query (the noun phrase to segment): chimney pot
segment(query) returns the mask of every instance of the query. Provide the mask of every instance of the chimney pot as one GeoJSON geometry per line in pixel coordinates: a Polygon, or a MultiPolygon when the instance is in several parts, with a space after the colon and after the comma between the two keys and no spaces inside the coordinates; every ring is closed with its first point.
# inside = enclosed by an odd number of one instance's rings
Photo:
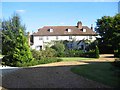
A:
{"type": "Polygon", "coordinates": [[[93,30],[93,24],[91,24],[91,30],[93,30]]]}

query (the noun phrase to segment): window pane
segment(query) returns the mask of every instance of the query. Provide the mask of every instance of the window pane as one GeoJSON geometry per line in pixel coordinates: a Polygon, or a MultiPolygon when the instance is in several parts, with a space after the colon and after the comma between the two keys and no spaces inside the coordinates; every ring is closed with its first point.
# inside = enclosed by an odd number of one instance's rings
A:
{"type": "Polygon", "coordinates": [[[39,37],[39,40],[43,40],[43,37],[39,37]]]}
{"type": "Polygon", "coordinates": [[[89,36],[89,39],[92,39],[92,36],[89,36]]]}
{"type": "Polygon", "coordinates": [[[72,36],[69,36],[69,39],[72,39],[72,36]]]}
{"type": "Polygon", "coordinates": [[[48,36],[47,35],[46,39],[49,40],[48,36]]]}
{"type": "Polygon", "coordinates": [[[56,40],[58,40],[58,36],[56,36],[56,40]]]}

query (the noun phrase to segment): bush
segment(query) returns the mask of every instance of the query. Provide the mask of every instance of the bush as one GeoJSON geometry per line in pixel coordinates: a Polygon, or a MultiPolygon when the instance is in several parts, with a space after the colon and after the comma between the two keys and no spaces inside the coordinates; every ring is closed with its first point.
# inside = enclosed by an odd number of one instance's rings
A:
{"type": "Polygon", "coordinates": [[[12,63],[13,61],[11,56],[7,55],[5,55],[2,59],[2,65],[6,65],[13,66],[12,63]]]}
{"type": "Polygon", "coordinates": [[[51,47],[51,48],[55,50],[56,52],[56,56],[60,57],[64,56],[65,45],[63,43],[57,42],[51,47]]]}
{"type": "Polygon", "coordinates": [[[84,57],[93,58],[95,58],[95,50],[91,50],[89,51],[84,53],[84,57]]]}
{"type": "Polygon", "coordinates": [[[35,60],[40,60],[41,56],[41,55],[40,51],[33,49],[31,49],[32,54],[33,58],[37,59],[35,60]]]}
{"type": "Polygon", "coordinates": [[[63,59],[59,59],[54,57],[51,57],[47,58],[41,58],[43,59],[39,60],[39,64],[45,64],[50,63],[63,61],[61,60],[63,59]]]}
{"type": "Polygon", "coordinates": [[[85,57],[94,58],[99,58],[99,50],[97,46],[95,46],[95,49],[90,50],[87,52],[85,52],[83,56],[85,57]]]}
{"type": "Polygon", "coordinates": [[[47,49],[40,51],[41,55],[41,57],[55,57],[56,55],[56,51],[54,49],[47,47],[45,48],[47,49]]]}
{"type": "Polygon", "coordinates": [[[114,57],[120,58],[120,44],[118,44],[118,46],[117,50],[114,50],[114,57]]]}
{"type": "Polygon", "coordinates": [[[114,57],[118,57],[118,50],[114,50],[114,57]]]}
{"type": "Polygon", "coordinates": [[[48,57],[55,57],[56,55],[56,51],[54,49],[47,47],[45,48],[47,49],[39,51],[34,49],[31,50],[33,57],[34,58],[37,60],[40,60],[41,58],[48,57]]]}
{"type": "Polygon", "coordinates": [[[99,50],[97,46],[96,45],[95,52],[95,58],[99,58],[99,50]]]}
{"type": "MultiPolygon", "coordinates": [[[[45,57],[43,58],[39,59],[41,60],[36,60],[34,59],[29,62],[16,62],[16,64],[14,64],[18,67],[25,67],[37,65],[42,64],[46,64],[55,62],[59,62],[63,60],[55,57],[45,57]]],[[[6,65],[6,62],[2,62],[2,65],[6,65]]],[[[11,64],[10,66],[15,66],[13,65],[11,64]]]]}
{"type": "Polygon", "coordinates": [[[36,60],[33,60],[27,65],[31,66],[41,64],[45,64],[54,62],[58,62],[62,60],[63,59],[59,59],[55,57],[56,55],[56,51],[53,49],[48,47],[47,46],[45,50],[38,51],[34,49],[35,50],[31,50],[32,54],[35,59],[36,60]]]}
{"type": "Polygon", "coordinates": [[[65,54],[66,57],[79,57],[83,56],[84,52],[81,50],[67,50],[65,54]]]}

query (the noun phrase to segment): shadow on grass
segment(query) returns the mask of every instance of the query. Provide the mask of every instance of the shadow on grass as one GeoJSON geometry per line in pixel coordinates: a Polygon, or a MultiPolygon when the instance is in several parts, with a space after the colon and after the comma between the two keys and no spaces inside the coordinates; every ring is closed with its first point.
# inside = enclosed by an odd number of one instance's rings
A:
{"type": "Polygon", "coordinates": [[[55,66],[46,66],[34,67],[24,68],[16,69],[12,69],[12,71],[11,71],[8,69],[3,69],[2,76],[3,74],[2,81],[2,86],[6,88],[109,88],[109,86],[114,87],[112,85],[108,83],[104,83],[106,80],[103,82],[102,83],[106,84],[107,85],[104,85],[100,83],[96,83],[102,81],[95,78],[100,77],[105,79],[108,77],[105,77],[109,75],[113,75],[111,78],[106,79],[108,80],[110,80],[107,82],[113,83],[113,81],[116,83],[115,87],[117,87],[118,81],[116,79],[114,80],[114,68],[108,67],[110,63],[107,62],[103,63],[94,62],[94,64],[90,63],[92,64],[77,65],[73,65],[55,66]],[[105,76],[100,74],[104,72],[101,72],[107,70],[108,70],[108,72],[106,71],[105,76]],[[91,79],[93,80],[97,81],[98,82],[90,81],[92,80],[88,80],[91,79]],[[92,77],[92,79],[90,75],[93,75],[92,77]],[[85,74],[89,74],[87,75],[85,76],[85,74]],[[110,70],[110,72],[109,73],[109,68],[110,70]],[[90,79],[88,79],[86,79],[85,78],[88,78],[90,79]],[[72,72],[70,71],[71,69],[72,71],[72,72]],[[74,74],[75,72],[77,74],[74,74]],[[95,73],[97,75],[94,75],[95,73]],[[104,69],[103,67],[104,65],[104,69]],[[101,69],[102,71],[100,71],[101,69]],[[74,73],[72,73],[73,71],[74,73]],[[82,77],[80,76],[84,76],[82,77]],[[100,68],[97,68],[98,67],[100,68]],[[78,74],[80,75],[77,75],[78,74]]]}
{"type": "Polygon", "coordinates": [[[108,85],[114,87],[120,88],[120,84],[119,86],[120,82],[120,68],[118,68],[114,66],[113,65],[112,63],[114,62],[88,62],[86,63],[90,63],[86,65],[82,65],[76,66],[71,68],[71,71],[79,75],[81,75],[86,78],[94,80],[102,83],[106,85],[108,85]]]}

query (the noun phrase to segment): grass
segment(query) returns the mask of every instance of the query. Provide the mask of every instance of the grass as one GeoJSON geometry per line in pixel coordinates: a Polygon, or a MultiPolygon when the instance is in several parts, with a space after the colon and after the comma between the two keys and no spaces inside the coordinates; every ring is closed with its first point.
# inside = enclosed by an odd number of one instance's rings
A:
{"type": "Polygon", "coordinates": [[[90,58],[78,57],[61,57],[59,58],[63,60],[61,61],[72,61],[85,60],[92,60],[96,58],[90,58]]]}
{"type": "Polygon", "coordinates": [[[95,81],[97,81],[109,86],[114,87],[119,87],[120,89],[119,83],[120,85],[120,74],[119,76],[115,73],[116,71],[117,70],[119,71],[120,69],[117,69],[115,67],[110,63],[93,63],[95,64],[90,64],[84,65],[76,66],[72,68],[71,67],[71,71],[86,78],[91,79],[95,81]]]}

